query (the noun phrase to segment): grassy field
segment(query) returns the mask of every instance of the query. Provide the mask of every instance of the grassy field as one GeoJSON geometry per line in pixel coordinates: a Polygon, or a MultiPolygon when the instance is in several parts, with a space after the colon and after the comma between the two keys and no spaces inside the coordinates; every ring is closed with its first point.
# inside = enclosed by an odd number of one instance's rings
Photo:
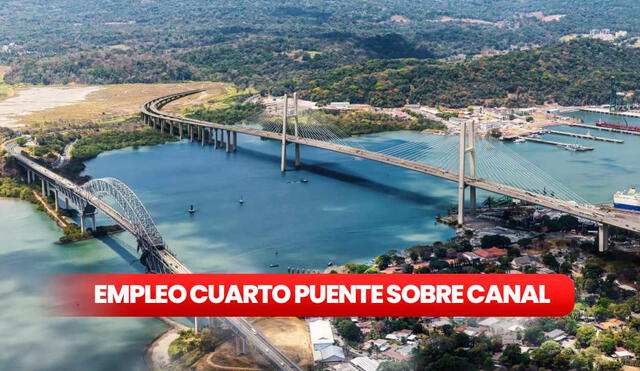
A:
{"type": "Polygon", "coordinates": [[[252,324],[257,328],[286,354],[291,359],[304,368],[309,367],[313,365],[313,356],[311,350],[311,341],[307,324],[304,320],[294,317],[278,317],[274,318],[264,317],[260,317],[252,320],[252,324]]]}
{"type": "Polygon", "coordinates": [[[13,94],[13,87],[7,84],[4,84],[4,74],[8,72],[10,68],[8,66],[4,66],[0,65],[0,100],[5,99],[12,96],[13,94]]]}
{"type": "Polygon", "coordinates": [[[181,91],[197,89],[207,89],[206,91],[195,96],[182,99],[178,102],[171,105],[171,110],[181,110],[182,106],[203,103],[219,95],[225,95],[234,88],[228,84],[218,83],[200,83],[138,84],[104,85],[98,90],[91,93],[83,100],[74,104],[54,107],[27,114],[20,117],[21,124],[33,124],[47,122],[67,122],[71,123],[88,122],[101,122],[113,120],[137,114],[142,103],[153,98],[181,91]]]}

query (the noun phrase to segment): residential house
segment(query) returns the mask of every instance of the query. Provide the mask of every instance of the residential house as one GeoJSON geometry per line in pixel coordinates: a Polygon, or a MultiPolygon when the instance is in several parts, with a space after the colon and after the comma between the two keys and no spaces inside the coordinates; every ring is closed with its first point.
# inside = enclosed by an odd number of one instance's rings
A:
{"type": "Polygon", "coordinates": [[[517,257],[512,260],[511,265],[513,268],[518,270],[527,268],[540,266],[541,264],[540,260],[536,257],[535,257],[527,255],[523,256],[517,257]]]}
{"type": "Polygon", "coordinates": [[[621,329],[624,325],[626,323],[616,318],[612,318],[604,322],[599,323],[594,326],[598,328],[598,329],[605,330],[616,330],[621,329]]]}
{"type": "Polygon", "coordinates": [[[373,342],[373,344],[379,352],[384,352],[390,349],[390,346],[387,340],[383,339],[378,339],[373,342]]]}
{"type": "Polygon", "coordinates": [[[562,340],[566,339],[566,334],[563,330],[559,329],[554,329],[554,330],[547,332],[544,333],[545,338],[549,340],[553,340],[559,342],[564,341],[562,340]]]}
{"type": "Polygon", "coordinates": [[[363,371],[376,371],[380,364],[381,363],[368,357],[358,357],[351,360],[351,364],[355,366],[358,370],[363,371]]]}
{"type": "Polygon", "coordinates": [[[506,346],[512,344],[523,345],[523,343],[522,339],[518,339],[516,334],[506,334],[501,336],[503,346],[506,346]]]}
{"type": "Polygon", "coordinates": [[[616,351],[614,352],[613,357],[617,359],[631,360],[636,358],[634,353],[632,353],[621,347],[616,347],[616,351]]]}

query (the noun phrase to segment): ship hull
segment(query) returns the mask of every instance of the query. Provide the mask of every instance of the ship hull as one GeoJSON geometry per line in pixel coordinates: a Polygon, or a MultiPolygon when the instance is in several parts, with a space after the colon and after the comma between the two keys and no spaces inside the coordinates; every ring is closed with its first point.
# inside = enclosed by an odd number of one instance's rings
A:
{"type": "Polygon", "coordinates": [[[640,206],[621,203],[614,203],[614,207],[620,209],[636,211],[640,212],[640,206]]]}
{"type": "Polygon", "coordinates": [[[598,121],[595,126],[622,130],[633,131],[640,131],[640,127],[620,124],[615,124],[603,121],[598,121]]]}

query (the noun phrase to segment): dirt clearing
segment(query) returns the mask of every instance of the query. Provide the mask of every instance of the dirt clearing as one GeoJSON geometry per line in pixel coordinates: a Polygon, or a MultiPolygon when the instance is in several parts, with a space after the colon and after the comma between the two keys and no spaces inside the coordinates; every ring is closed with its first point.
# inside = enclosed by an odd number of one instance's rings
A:
{"type": "MultiPolygon", "coordinates": [[[[104,121],[133,115],[140,112],[140,105],[148,100],[165,95],[187,90],[200,89],[207,89],[207,91],[196,96],[181,99],[180,104],[175,106],[195,104],[194,99],[208,99],[220,94],[225,94],[230,87],[224,83],[201,82],[197,83],[151,84],[130,84],[94,86],[75,89],[85,89],[90,88],[94,90],[87,94],[83,98],[70,104],[55,106],[36,111],[32,110],[26,114],[20,114],[19,123],[26,124],[61,121],[70,122],[95,121],[104,121]]],[[[0,102],[0,121],[2,115],[1,110],[2,104],[9,101],[0,102]]],[[[53,99],[53,97],[47,97],[43,99],[53,99]]],[[[40,88],[27,88],[31,89],[42,89],[40,88]]]]}

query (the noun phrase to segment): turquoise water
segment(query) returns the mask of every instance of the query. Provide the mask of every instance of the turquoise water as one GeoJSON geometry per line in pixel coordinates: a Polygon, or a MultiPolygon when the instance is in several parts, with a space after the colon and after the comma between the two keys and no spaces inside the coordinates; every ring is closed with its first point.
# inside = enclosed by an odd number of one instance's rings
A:
{"type": "Polygon", "coordinates": [[[54,273],[132,273],[138,270],[110,248],[111,242],[87,241],[68,246],[60,246],[53,243],[60,235],[58,227],[45,214],[37,212],[31,204],[14,200],[0,199],[0,301],[2,308],[0,315],[0,370],[102,370],[127,369],[144,370],[140,351],[165,327],[156,319],[76,318],[48,317],[48,306],[43,294],[48,275],[54,273]]]}
{"type": "MultiPolygon", "coordinates": [[[[434,217],[455,204],[456,184],[386,165],[306,147],[302,148],[303,170],[279,173],[279,144],[239,135],[239,152],[230,154],[194,143],[183,142],[148,148],[118,150],[101,155],[87,164],[87,173],[95,177],[112,176],[125,181],[140,197],[155,219],[160,231],[179,258],[195,272],[285,272],[288,266],[323,270],[329,261],[340,264],[351,261],[364,262],[385,251],[446,239],[454,233],[451,229],[434,223],[434,217]],[[199,211],[193,217],[185,211],[193,203],[199,211]],[[246,201],[242,206],[237,202],[241,197],[246,201]],[[279,264],[279,268],[269,268],[269,264],[279,264]],[[303,178],[310,180],[305,184],[298,181],[303,178]]],[[[40,285],[50,273],[136,272],[139,268],[129,252],[133,246],[132,238],[125,233],[103,241],[87,241],[69,246],[59,246],[52,243],[61,235],[54,223],[24,202],[0,199],[0,255],[0,294],[4,308],[0,314],[2,334],[0,360],[0,369],[87,369],[140,369],[142,348],[164,327],[154,319],[72,319],[48,317],[40,285]]],[[[620,137],[627,143],[620,145],[581,140],[576,142],[596,147],[594,152],[576,153],[536,143],[493,143],[498,151],[507,146],[567,185],[590,202],[607,202],[615,190],[640,183],[637,160],[640,137],[594,131],[594,135],[620,137]]],[[[380,149],[418,138],[419,134],[399,132],[373,135],[355,139],[359,144],[369,149],[380,149]]],[[[598,115],[579,113],[588,123],[599,119],[598,115]]],[[[575,138],[546,136],[566,142],[575,143],[575,138]]],[[[457,138],[441,137],[455,145],[457,138]]],[[[562,127],[566,131],[587,131],[562,127]]]]}

